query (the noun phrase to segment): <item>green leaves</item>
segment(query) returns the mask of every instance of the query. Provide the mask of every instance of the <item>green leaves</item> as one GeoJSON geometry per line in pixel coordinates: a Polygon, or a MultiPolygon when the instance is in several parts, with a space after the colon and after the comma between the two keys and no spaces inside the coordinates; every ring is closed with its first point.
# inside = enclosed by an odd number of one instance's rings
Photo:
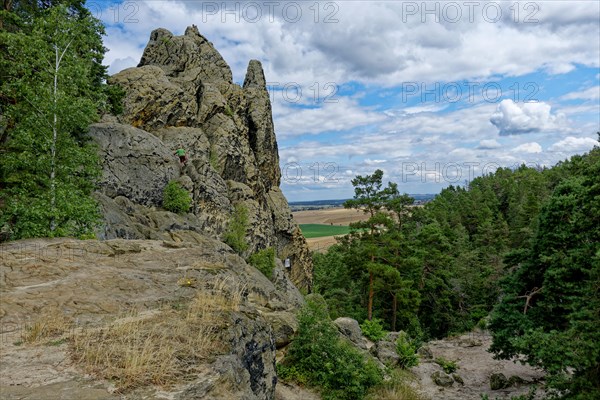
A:
{"type": "Polygon", "coordinates": [[[5,141],[1,146],[3,161],[0,167],[3,207],[0,216],[0,224],[11,231],[11,239],[44,236],[90,236],[99,218],[97,206],[90,196],[100,171],[95,148],[89,145],[85,137],[89,124],[97,120],[99,106],[105,98],[98,75],[105,73],[98,67],[104,51],[100,35],[103,29],[99,22],[83,11],[78,15],[70,13],[65,7],[58,6],[43,10],[36,8],[28,18],[23,18],[19,27],[12,30],[0,31],[0,47],[3,56],[0,61],[3,78],[0,84],[2,114],[6,121],[5,141]]]}
{"type": "Polygon", "coordinates": [[[246,237],[246,233],[249,223],[248,210],[244,204],[240,203],[234,206],[234,212],[229,222],[224,238],[224,242],[226,243],[239,254],[243,254],[249,247],[246,237]]]}
{"type": "Polygon", "coordinates": [[[190,194],[187,190],[183,188],[179,182],[175,181],[170,181],[165,188],[163,192],[163,207],[168,211],[180,214],[186,213],[189,209],[191,205],[192,201],[190,194]]]}
{"type": "Polygon", "coordinates": [[[368,389],[382,381],[382,374],[372,359],[368,356],[364,356],[353,346],[340,339],[338,331],[329,318],[325,301],[321,296],[310,295],[305,305],[298,315],[299,327],[297,335],[291,344],[285,359],[278,371],[283,371],[285,376],[301,381],[305,381],[321,390],[323,399],[342,400],[358,400],[364,397],[368,389]]]}
{"type": "Polygon", "coordinates": [[[569,172],[557,185],[552,195],[541,207],[536,231],[528,251],[511,255],[508,260],[517,266],[503,282],[504,297],[494,310],[490,324],[494,334],[493,350],[499,357],[506,358],[523,353],[529,363],[542,367],[550,374],[548,380],[551,387],[563,391],[563,398],[594,398],[600,395],[600,334],[597,328],[600,324],[600,298],[597,293],[600,288],[600,265],[598,258],[600,235],[599,191],[600,183],[600,148],[597,147],[584,157],[576,157],[558,168],[569,172]]]}

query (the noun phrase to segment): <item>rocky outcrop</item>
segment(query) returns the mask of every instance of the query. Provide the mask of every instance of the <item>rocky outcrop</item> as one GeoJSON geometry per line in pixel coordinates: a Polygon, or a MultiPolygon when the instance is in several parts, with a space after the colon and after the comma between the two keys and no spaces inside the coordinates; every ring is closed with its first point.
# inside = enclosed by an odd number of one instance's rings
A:
{"type": "Polygon", "coordinates": [[[388,366],[392,367],[397,365],[400,358],[396,350],[396,346],[394,342],[384,340],[380,340],[370,350],[372,354],[376,357],[383,363],[388,366]]]}
{"type": "Polygon", "coordinates": [[[334,323],[337,327],[341,335],[342,335],[358,347],[362,349],[367,349],[367,340],[363,337],[361,329],[357,321],[351,318],[345,317],[340,317],[335,320],[334,323]]]}
{"type": "MultiPolygon", "coordinates": [[[[2,299],[0,310],[1,340],[0,391],[12,398],[50,399],[63,398],[117,399],[122,398],[170,398],[178,400],[205,399],[273,399],[277,380],[275,366],[276,345],[287,341],[296,328],[292,317],[301,304],[301,294],[283,274],[276,285],[220,242],[193,231],[171,231],[172,235],[189,235],[185,241],[122,240],[84,241],[65,239],[26,240],[0,245],[0,284],[2,299]],[[128,391],[126,397],[121,397],[109,382],[91,379],[79,362],[73,362],[72,339],[86,330],[100,330],[139,316],[156,315],[161,323],[175,310],[184,309],[202,294],[211,307],[219,307],[218,294],[226,297],[237,296],[240,304],[232,311],[218,311],[225,321],[221,324],[213,324],[221,349],[211,358],[195,360],[194,368],[201,371],[190,380],[185,380],[166,387],[147,385],[128,391]],[[23,343],[23,335],[30,335],[40,326],[37,319],[54,315],[49,310],[56,310],[75,324],[58,333],[60,340],[46,339],[36,344],[23,343]]],[[[129,204],[123,200],[122,206],[125,210],[129,204]]]]}
{"type": "MultiPolygon", "coordinates": [[[[263,248],[274,247],[279,258],[291,260],[290,278],[299,288],[311,289],[312,263],[306,242],[292,216],[288,204],[279,187],[281,177],[277,144],[264,72],[259,61],[250,61],[243,87],[233,83],[231,70],[211,43],[193,25],[180,37],[164,29],[153,30],[138,67],[125,70],[111,77],[109,82],[121,86],[126,92],[123,115],[91,126],[90,135],[99,145],[104,170],[100,193],[105,222],[100,234],[106,238],[164,238],[172,229],[166,224],[158,224],[151,215],[161,205],[162,191],[169,180],[179,178],[193,197],[192,217],[184,217],[189,230],[206,233],[221,239],[236,205],[243,205],[249,212],[250,222],[246,236],[250,246],[246,255],[263,248]],[[172,152],[181,147],[187,151],[189,160],[182,168],[172,152]],[[122,208],[125,199],[149,209],[143,211],[134,207],[122,208]]],[[[181,217],[172,216],[164,219],[180,221],[174,224],[181,230],[181,217]]]]}

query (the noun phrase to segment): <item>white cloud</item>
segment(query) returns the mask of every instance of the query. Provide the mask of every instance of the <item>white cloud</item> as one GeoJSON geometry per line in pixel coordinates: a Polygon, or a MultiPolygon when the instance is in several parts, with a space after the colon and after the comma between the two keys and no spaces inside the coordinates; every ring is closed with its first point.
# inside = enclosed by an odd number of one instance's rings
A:
{"type": "Polygon", "coordinates": [[[513,151],[519,153],[541,153],[543,149],[542,148],[537,142],[528,142],[530,143],[525,143],[513,148],[513,151]]]}
{"type": "Polygon", "coordinates": [[[511,135],[522,134],[552,130],[564,130],[566,119],[564,114],[552,114],[550,105],[544,102],[526,103],[519,104],[510,99],[504,99],[498,105],[496,111],[490,118],[490,122],[497,127],[501,135],[511,135]]]}
{"type": "Polygon", "coordinates": [[[372,111],[367,108],[359,106],[356,100],[345,97],[337,98],[337,102],[323,103],[321,106],[312,108],[299,108],[293,107],[278,96],[275,96],[274,112],[275,126],[278,136],[283,138],[305,134],[316,134],[324,132],[337,131],[348,131],[358,127],[364,126],[381,122],[388,118],[381,113],[372,111]]]}
{"type": "Polygon", "coordinates": [[[549,151],[556,152],[570,153],[583,152],[587,151],[598,145],[598,141],[591,138],[585,137],[576,137],[570,136],[558,142],[557,142],[550,146],[549,151]]]}
{"type": "Polygon", "coordinates": [[[561,99],[568,100],[574,100],[578,99],[589,100],[595,100],[600,99],[600,85],[598,85],[581,91],[573,92],[567,94],[561,97],[561,99]]]}
{"type": "MultiPolygon", "coordinates": [[[[469,10],[458,1],[463,16],[455,23],[449,22],[440,8],[439,20],[421,10],[423,3],[409,2],[419,8],[418,13],[406,19],[406,2],[345,2],[315,3],[321,12],[316,16],[314,3],[302,3],[302,19],[293,23],[282,15],[283,4],[277,5],[273,19],[268,15],[266,3],[256,3],[264,9],[262,18],[252,23],[237,15],[227,14],[220,10],[213,15],[201,12],[205,2],[159,1],[136,2],[138,9],[134,17],[139,22],[122,24],[108,32],[107,47],[111,50],[107,56],[108,64],[129,57],[138,60],[152,29],[163,27],[180,34],[192,23],[197,24],[201,33],[212,41],[232,67],[235,79],[242,79],[249,58],[257,58],[264,62],[269,79],[284,82],[314,83],[360,81],[394,87],[406,81],[449,81],[478,78],[485,79],[501,74],[520,75],[542,69],[556,73],[563,73],[579,65],[594,67],[600,66],[599,10],[582,3],[545,2],[536,14],[537,24],[523,21],[531,13],[524,9],[515,17],[511,2],[501,4],[504,18],[496,23],[487,22],[481,4],[475,8],[474,19],[469,21],[469,10]],[[324,23],[324,19],[333,14],[338,23],[324,23]],[[112,40],[116,30],[120,30],[120,40],[112,40]],[[338,9],[325,8],[327,3],[338,9]]],[[[108,8],[103,10],[103,19],[108,25],[115,22],[115,13],[108,8]]],[[[117,20],[121,21],[134,10],[125,10],[122,2],[117,20]]],[[[234,4],[230,1],[226,7],[234,10],[234,4]]],[[[249,2],[239,2],[243,8],[249,2]]]]}
{"type": "Polygon", "coordinates": [[[497,149],[501,147],[501,144],[499,143],[494,139],[491,139],[487,140],[482,140],[479,142],[479,146],[476,148],[483,150],[490,150],[497,149]]]}

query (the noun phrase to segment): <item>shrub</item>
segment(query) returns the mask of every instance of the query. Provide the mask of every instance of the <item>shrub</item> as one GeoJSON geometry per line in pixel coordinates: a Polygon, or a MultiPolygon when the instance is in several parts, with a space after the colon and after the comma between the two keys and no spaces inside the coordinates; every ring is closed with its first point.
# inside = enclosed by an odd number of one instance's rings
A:
{"type": "Polygon", "coordinates": [[[251,255],[248,259],[248,263],[256,268],[264,274],[267,278],[272,279],[273,271],[275,267],[275,252],[273,248],[266,248],[259,251],[251,255]]]}
{"type": "Polygon", "coordinates": [[[402,368],[407,369],[416,366],[419,362],[419,358],[416,352],[418,349],[418,345],[415,340],[410,338],[405,332],[400,332],[400,333],[396,341],[396,350],[400,358],[399,360],[399,364],[402,368]]]}
{"type": "Polygon", "coordinates": [[[170,181],[165,188],[163,192],[163,208],[169,211],[180,214],[188,211],[191,205],[192,200],[188,191],[181,187],[180,183],[176,181],[170,181]]]}
{"type": "Polygon", "coordinates": [[[224,241],[234,250],[239,254],[241,254],[248,249],[248,244],[246,240],[246,232],[249,224],[248,209],[242,204],[236,204],[233,215],[229,222],[227,230],[225,234],[224,241]]]}
{"type": "Polygon", "coordinates": [[[450,374],[454,372],[458,369],[458,366],[456,361],[448,360],[442,357],[437,357],[439,358],[436,358],[435,362],[442,367],[445,373],[450,374]]]}
{"type": "Polygon", "coordinates": [[[307,297],[307,302],[299,314],[299,329],[296,337],[290,346],[287,356],[279,370],[284,378],[291,378],[299,382],[303,381],[321,389],[323,399],[339,400],[362,399],[369,388],[382,382],[382,373],[371,358],[367,358],[351,345],[341,340],[337,330],[329,318],[325,300],[320,296],[311,295],[307,297]]]}
{"type": "Polygon", "coordinates": [[[383,329],[382,320],[375,318],[371,320],[366,320],[360,325],[363,335],[373,341],[378,341],[382,339],[386,336],[387,332],[383,329]]]}

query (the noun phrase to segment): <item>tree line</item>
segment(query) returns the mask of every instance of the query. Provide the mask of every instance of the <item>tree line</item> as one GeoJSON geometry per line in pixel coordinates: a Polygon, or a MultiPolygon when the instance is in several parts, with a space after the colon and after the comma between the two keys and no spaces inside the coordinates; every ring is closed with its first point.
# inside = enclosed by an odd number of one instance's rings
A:
{"type": "Polygon", "coordinates": [[[530,364],[546,368],[549,385],[566,398],[589,399],[600,395],[600,193],[600,147],[596,147],[588,153],[560,163],[552,168],[538,169],[522,166],[516,170],[501,168],[494,173],[474,179],[467,187],[449,186],[423,207],[412,207],[413,199],[400,193],[395,183],[383,184],[383,172],[379,169],[371,175],[356,177],[352,182],[356,195],[344,206],[363,210],[368,217],[367,221],[352,224],[352,233],[342,238],[325,254],[315,254],[314,290],[326,298],[332,318],[347,316],[360,320],[378,320],[389,330],[403,330],[418,339],[440,338],[467,331],[477,326],[491,329],[493,334],[492,350],[499,359],[522,355],[530,364]]]}

